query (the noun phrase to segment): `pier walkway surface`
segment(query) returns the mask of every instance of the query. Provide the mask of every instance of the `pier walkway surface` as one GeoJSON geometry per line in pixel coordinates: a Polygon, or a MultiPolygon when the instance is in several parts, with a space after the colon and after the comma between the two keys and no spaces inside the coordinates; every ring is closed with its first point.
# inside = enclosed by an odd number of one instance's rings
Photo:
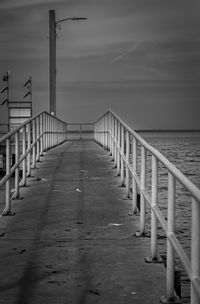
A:
{"type": "Polygon", "coordinates": [[[130,215],[131,207],[131,200],[124,200],[124,188],[118,187],[120,182],[113,167],[113,163],[107,152],[94,142],[90,141],[73,141],[65,143],[46,152],[28,180],[27,187],[20,188],[20,193],[25,199],[14,201],[12,211],[16,212],[16,216],[2,217],[0,223],[0,232],[6,233],[0,239],[1,248],[0,255],[0,303],[13,304],[37,304],[41,303],[56,304],[98,303],[107,304],[127,303],[155,304],[160,302],[160,296],[165,295],[165,269],[163,264],[146,264],[144,258],[149,255],[150,238],[135,238],[135,234],[139,220],[137,215],[130,215]]]}

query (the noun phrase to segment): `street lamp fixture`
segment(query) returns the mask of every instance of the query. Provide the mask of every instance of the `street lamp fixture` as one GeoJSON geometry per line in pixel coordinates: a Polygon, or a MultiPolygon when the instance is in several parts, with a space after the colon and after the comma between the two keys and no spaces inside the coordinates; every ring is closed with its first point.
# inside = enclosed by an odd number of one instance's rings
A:
{"type": "Polygon", "coordinates": [[[56,31],[57,25],[61,23],[62,22],[70,20],[74,21],[83,20],[87,20],[87,18],[85,17],[72,17],[63,19],[56,21],[55,16],[55,10],[49,10],[49,57],[50,77],[50,113],[56,116],[56,31]]]}
{"type": "Polygon", "coordinates": [[[86,20],[89,18],[83,17],[72,17],[68,18],[62,19],[56,22],[56,25],[59,23],[70,20],[74,21],[81,20],[86,20]]]}

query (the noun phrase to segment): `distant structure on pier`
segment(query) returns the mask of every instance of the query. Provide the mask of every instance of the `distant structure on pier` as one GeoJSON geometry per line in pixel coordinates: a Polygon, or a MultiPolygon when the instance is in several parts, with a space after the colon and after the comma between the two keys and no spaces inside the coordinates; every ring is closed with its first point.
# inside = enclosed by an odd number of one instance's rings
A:
{"type": "Polygon", "coordinates": [[[2,90],[1,91],[1,95],[2,93],[4,97],[2,103],[1,101],[1,106],[6,105],[7,105],[7,123],[1,124],[0,125],[0,136],[1,136],[16,128],[20,124],[25,122],[26,120],[32,116],[32,80],[31,76],[24,84],[25,89],[26,88],[25,96],[24,94],[23,99],[28,98],[30,98],[28,100],[14,101],[16,100],[11,101],[10,98],[10,72],[8,71],[3,77],[4,86],[2,90]]]}

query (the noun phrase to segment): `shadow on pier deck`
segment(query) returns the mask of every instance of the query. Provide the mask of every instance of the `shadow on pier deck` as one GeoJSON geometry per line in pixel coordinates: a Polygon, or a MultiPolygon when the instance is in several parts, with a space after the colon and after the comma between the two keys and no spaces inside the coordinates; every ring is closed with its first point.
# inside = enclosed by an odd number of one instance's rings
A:
{"type": "Polygon", "coordinates": [[[28,186],[21,189],[22,200],[15,200],[13,204],[14,217],[2,217],[0,224],[0,231],[6,233],[1,239],[0,267],[1,271],[0,303],[13,304],[25,304],[48,303],[59,304],[68,303],[92,303],[113,304],[121,303],[150,304],[159,303],[160,297],[165,294],[165,270],[163,264],[146,264],[144,260],[145,256],[149,255],[149,238],[138,238],[134,237],[139,216],[130,216],[131,200],[123,200],[124,190],[119,186],[119,180],[113,167],[113,163],[107,152],[91,141],[76,141],[65,143],[45,153],[45,158],[41,156],[41,161],[28,180],[28,186]]]}

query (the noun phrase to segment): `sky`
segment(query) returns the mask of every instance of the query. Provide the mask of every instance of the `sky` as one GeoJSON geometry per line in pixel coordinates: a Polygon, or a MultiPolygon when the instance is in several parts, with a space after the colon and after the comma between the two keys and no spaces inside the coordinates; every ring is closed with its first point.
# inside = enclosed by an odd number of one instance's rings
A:
{"type": "MultiPolygon", "coordinates": [[[[92,122],[109,109],[115,112],[134,129],[200,129],[200,19],[200,5],[198,0],[66,0],[62,1],[44,0],[0,0],[0,77],[9,70],[11,74],[10,88],[12,101],[22,100],[25,93],[24,83],[31,75],[33,83],[33,114],[43,110],[49,110],[49,10],[53,9],[56,13],[56,21],[75,16],[89,18],[85,21],[67,21],[60,24],[62,28],[57,28],[57,116],[68,122],[92,122]]],[[[5,121],[5,106],[0,107],[0,123],[5,121]]],[[[0,78],[0,88],[5,86],[0,78]]],[[[5,98],[1,93],[0,102],[5,98]]]]}

